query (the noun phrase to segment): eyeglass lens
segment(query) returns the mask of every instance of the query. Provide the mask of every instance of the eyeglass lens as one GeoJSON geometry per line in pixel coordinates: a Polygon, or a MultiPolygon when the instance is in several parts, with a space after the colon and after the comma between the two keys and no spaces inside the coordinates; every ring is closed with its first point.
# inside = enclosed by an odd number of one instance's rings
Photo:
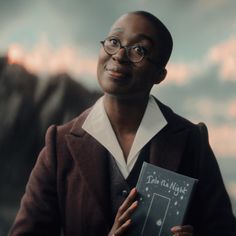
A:
{"type": "Polygon", "coordinates": [[[121,48],[125,48],[127,55],[130,61],[134,62],[138,62],[142,60],[144,56],[144,53],[141,47],[137,46],[132,46],[128,47],[122,46],[119,40],[115,38],[108,38],[103,41],[102,42],[104,49],[108,54],[113,55],[117,53],[121,48]]]}

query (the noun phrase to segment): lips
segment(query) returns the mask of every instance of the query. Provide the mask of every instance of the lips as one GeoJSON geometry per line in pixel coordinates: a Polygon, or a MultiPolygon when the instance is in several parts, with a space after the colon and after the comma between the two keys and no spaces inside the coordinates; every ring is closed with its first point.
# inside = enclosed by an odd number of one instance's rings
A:
{"type": "Polygon", "coordinates": [[[111,75],[111,76],[116,78],[117,76],[119,78],[126,77],[126,75],[124,73],[110,70],[108,70],[108,74],[111,75]]]}
{"type": "Polygon", "coordinates": [[[114,78],[120,79],[129,77],[130,73],[126,70],[120,68],[112,67],[108,67],[110,68],[106,68],[106,70],[111,77],[114,78]]]}

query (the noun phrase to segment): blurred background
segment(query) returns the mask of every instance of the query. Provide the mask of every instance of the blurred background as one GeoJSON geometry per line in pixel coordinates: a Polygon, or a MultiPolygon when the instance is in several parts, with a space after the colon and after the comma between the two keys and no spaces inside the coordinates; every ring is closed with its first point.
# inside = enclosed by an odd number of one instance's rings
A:
{"type": "Polygon", "coordinates": [[[43,145],[45,132],[49,125],[63,123],[71,119],[93,103],[101,94],[96,79],[96,66],[97,56],[100,46],[99,41],[104,39],[114,21],[123,13],[134,10],[147,10],[160,18],[167,26],[172,34],[174,42],[174,49],[168,68],[168,75],[165,81],[153,89],[152,93],[178,113],[196,123],[201,121],[205,122],[209,130],[210,142],[218,160],[226,186],[230,195],[235,213],[236,213],[236,62],[236,0],[196,0],[192,1],[180,0],[85,0],[0,0],[0,155],[0,235],[5,235],[14,218],[29,175],[37,157],[39,151],[43,145]]]}

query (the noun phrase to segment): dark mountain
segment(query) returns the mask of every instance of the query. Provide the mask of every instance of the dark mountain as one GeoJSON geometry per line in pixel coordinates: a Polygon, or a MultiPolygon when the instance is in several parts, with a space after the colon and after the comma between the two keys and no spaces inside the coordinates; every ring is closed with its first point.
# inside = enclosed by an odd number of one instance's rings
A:
{"type": "Polygon", "coordinates": [[[9,65],[6,58],[2,57],[0,60],[0,162],[1,160],[0,170],[0,235],[5,235],[8,228],[12,221],[19,206],[20,200],[23,194],[27,180],[40,150],[44,144],[44,136],[47,129],[51,124],[61,124],[66,122],[75,117],[92,104],[101,94],[98,92],[91,92],[85,88],[66,74],[62,74],[46,79],[40,79],[35,75],[29,73],[26,69],[19,65],[9,65]]]}

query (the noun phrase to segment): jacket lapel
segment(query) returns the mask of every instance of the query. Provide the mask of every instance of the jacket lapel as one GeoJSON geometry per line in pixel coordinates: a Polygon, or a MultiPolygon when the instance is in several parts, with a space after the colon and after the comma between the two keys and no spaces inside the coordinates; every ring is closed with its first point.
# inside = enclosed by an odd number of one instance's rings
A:
{"type": "Polygon", "coordinates": [[[189,134],[189,130],[186,127],[186,121],[183,122],[183,118],[182,118],[175,114],[170,108],[166,106],[156,99],[156,103],[157,102],[162,112],[168,123],[152,140],[150,146],[150,163],[160,166],[160,167],[174,171],[178,171],[184,152],[186,146],[187,138],[189,134]]]}
{"type": "Polygon", "coordinates": [[[101,210],[101,214],[104,215],[105,222],[109,224],[109,201],[110,203],[109,194],[109,187],[110,185],[109,180],[108,161],[108,157],[106,149],[91,136],[84,131],[81,127],[85,118],[86,118],[88,112],[80,117],[72,128],[70,133],[67,137],[67,143],[72,156],[78,165],[78,169],[83,177],[84,181],[86,181],[101,210]]]}
{"type": "Polygon", "coordinates": [[[183,131],[176,133],[175,133],[170,130],[162,130],[164,131],[155,136],[151,142],[150,147],[150,163],[160,166],[160,167],[174,171],[178,171],[179,166],[183,155],[185,147],[188,134],[188,131],[183,131]]]}

